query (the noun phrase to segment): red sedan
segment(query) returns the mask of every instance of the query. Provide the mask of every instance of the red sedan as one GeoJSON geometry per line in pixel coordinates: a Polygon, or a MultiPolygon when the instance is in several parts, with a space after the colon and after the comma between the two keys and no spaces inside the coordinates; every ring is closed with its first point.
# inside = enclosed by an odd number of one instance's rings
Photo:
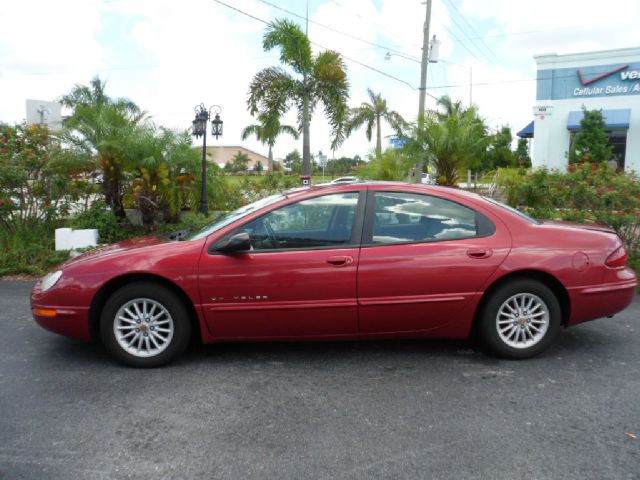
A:
{"type": "Polygon", "coordinates": [[[114,357],[130,366],[147,367],[163,365],[182,353],[193,335],[208,343],[221,341],[413,338],[466,338],[476,334],[491,352],[509,358],[532,357],[548,346],[561,328],[615,314],[631,304],[638,280],[627,264],[627,249],[612,230],[589,225],[569,225],[538,221],[492,200],[459,190],[432,186],[395,183],[359,182],[303,188],[268,197],[231,213],[199,231],[172,239],[144,238],[100,248],[73,259],[39,281],[32,291],[32,310],[37,323],[54,332],[86,340],[100,339],[114,357]]]}

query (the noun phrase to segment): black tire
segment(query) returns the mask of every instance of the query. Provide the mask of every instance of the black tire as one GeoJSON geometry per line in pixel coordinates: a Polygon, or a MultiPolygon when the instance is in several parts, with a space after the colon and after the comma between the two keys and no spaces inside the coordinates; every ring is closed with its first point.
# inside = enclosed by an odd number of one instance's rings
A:
{"type": "Polygon", "coordinates": [[[546,349],[553,341],[561,329],[561,310],[558,300],[553,292],[545,285],[533,279],[522,278],[511,281],[500,286],[497,290],[493,292],[480,313],[478,330],[480,338],[485,348],[495,355],[506,358],[515,359],[531,358],[546,349]],[[548,321],[547,330],[535,344],[518,348],[509,345],[502,337],[499,332],[497,319],[499,311],[505,301],[518,294],[531,294],[536,296],[546,305],[548,313],[548,321]]]}
{"type": "Polygon", "coordinates": [[[183,302],[170,290],[164,286],[149,282],[136,282],[125,285],[112,294],[107,301],[101,313],[100,326],[100,336],[105,347],[115,359],[129,366],[140,368],[150,368],[157,367],[167,364],[183,353],[188,344],[191,334],[191,324],[189,318],[189,313],[183,302]],[[173,323],[173,333],[169,341],[167,341],[163,350],[150,356],[143,357],[132,354],[120,345],[115,333],[116,316],[121,308],[129,302],[136,299],[149,299],[155,301],[168,312],[173,323]]]}

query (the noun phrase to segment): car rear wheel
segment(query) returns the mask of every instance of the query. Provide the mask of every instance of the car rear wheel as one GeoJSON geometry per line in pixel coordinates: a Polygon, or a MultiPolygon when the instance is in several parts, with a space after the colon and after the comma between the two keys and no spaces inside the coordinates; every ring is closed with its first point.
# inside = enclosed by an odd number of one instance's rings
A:
{"type": "Polygon", "coordinates": [[[181,300],[171,291],[163,286],[145,282],[138,282],[121,287],[107,301],[102,312],[100,326],[100,335],[107,350],[118,360],[130,366],[146,368],[161,366],[171,361],[183,352],[187,345],[190,337],[190,324],[187,310],[181,300]]]}
{"type": "Polygon", "coordinates": [[[490,296],[481,313],[479,331],[484,344],[491,352],[506,358],[529,358],[538,354],[550,345],[560,330],[561,320],[561,311],[559,303],[553,292],[545,285],[535,280],[529,279],[517,279],[501,286],[490,296]]]}

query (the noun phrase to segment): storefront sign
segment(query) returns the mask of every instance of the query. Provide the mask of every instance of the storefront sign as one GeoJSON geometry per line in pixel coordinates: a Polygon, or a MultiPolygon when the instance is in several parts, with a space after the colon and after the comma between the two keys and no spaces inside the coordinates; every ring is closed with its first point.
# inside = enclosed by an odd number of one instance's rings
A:
{"type": "Polygon", "coordinates": [[[630,64],[624,64],[544,70],[538,70],[537,100],[548,100],[589,97],[599,97],[633,95],[640,95],[640,62],[630,64]]]}

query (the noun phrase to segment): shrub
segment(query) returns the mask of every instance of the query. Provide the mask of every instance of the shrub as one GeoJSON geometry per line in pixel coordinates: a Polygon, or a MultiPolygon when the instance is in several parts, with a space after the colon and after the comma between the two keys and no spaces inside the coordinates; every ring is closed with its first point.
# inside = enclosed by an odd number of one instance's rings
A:
{"type": "Polygon", "coordinates": [[[0,228],[0,276],[4,275],[21,274],[42,275],[60,263],[68,259],[69,255],[67,251],[54,251],[54,231],[57,225],[53,223],[31,222],[25,225],[20,224],[10,231],[0,228]]]}
{"type": "Polygon", "coordinates": [[[92,205],[85,211],[78,214],[70,219],[67,226],[76,229],[99,229],[100,243],[114,243],[126,239],[141,235],[144,231],[130,224],[128,220],[117,217],[109,207],[103,201],[94,201],[92,205]]]}
{"type": "Polygon", "coordinates": [[[613,228],[625,242],[632,253],[640,255],[640,182],[635,174],[615,171],[606,164],[593,164],[585,163],[573,165],[565,175],[557,171],[537,170],[524,177],[523,181],[508,186],[508,198],[511,205],[521,207],[534,217],[596,223],[613,228]]]}

